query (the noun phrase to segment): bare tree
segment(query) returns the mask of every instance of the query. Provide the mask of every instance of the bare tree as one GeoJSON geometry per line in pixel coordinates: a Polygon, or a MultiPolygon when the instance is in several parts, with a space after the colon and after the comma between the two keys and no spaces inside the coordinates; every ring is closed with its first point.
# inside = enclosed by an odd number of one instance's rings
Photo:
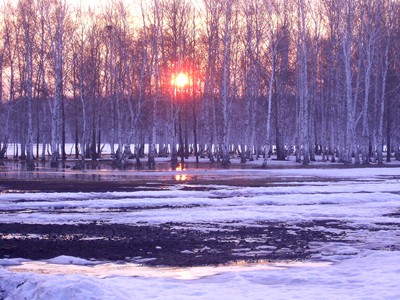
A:
{"type": "Polygon", "coordinates": [[[3,97],[4,93],[3,89],[4,85],[7,86],[8,92],[3,122],[3,136],[1,141],[2,145],[0,151],[0,159],[6,158],[8,144],[10,140],[11,120],[12,111],[15,98],[15,71],[16,43],[16,38],[13,34],[16,30],[16,18],[17,14],[12,6],[8,4],[4,8],[3,18],[4,22],[3,32],[4,44],[2,54],[2,74],[3,76],[3,71],[7,66],[9,69],[9,75],[3,79],[1,83],[2,85],[2,97],[0,101],[3,101],[3,97]]]}
{"type": "MultiPolygon", "coordinates": [[[[159,52],[160,38],[162,27],[161,14],[160,12],[159,1],[154,1],[153,14],[153,18],[154,22],[153,26],[154,30],[151,43],[153,56],[151,61],[153,62],[152,67],[154,71],[150,73],[154,75],[154,95],[152,96],[151,107],[149,143],[150,149],[149,148],[148,165],[153,169],[155,165],[155,155],[156,127],[158,104],[160,96],[160,82],[159,59],[160,54],[159,52]]],[[[143,11],[143,5],[142,8],[143,11]]]]}
{"type": "MultiPolygon", "coordinates": [[[[272,104],[274,90],[275,79],[276,61],[275,63],[276,57],[276,24],[274,24],[272,20],[273,12],[271,1],[269,1],[268,6],[268,14],[270,18],[269,31],[269,44],[271,61],[270,72],[269,86],[268,95],[268,107],[267,112],[266,133],[265,154],[263,163],[261,167],[266,167],[268,159],[268,153],[271,146],[271,137],[270,139],[271,132],[272,104]]],[[[280,118],[277,115],[276,118],[280,118]]]]}
{"type": "Polygon", "coordinates": [[[206,51],[207,60],[205,68],[204,91],[202,104],[204,105],[203,111],[207,113],[204,116],[203,122],[207,123],[204,134],[208,140],[207,142],[208,146],[209,161],[214,162],[213,147],[216,137],[216,113],[215,109],[216,105],[216,84],[217,64],[218,54],[220,50],[219,36],[221,30],[219,21],[222,15],[223,9],[221,1],[203,0],[205,8],[206,36],[206,51]]]}
{"type": "Polygon", "coordinates": [[[35,35],[37,29],[35,24],[36,18],[34,13],[35,9],[32,2],[24,1],[20,0],[18,4],[18,8],[21,19],[23,34],[24,56],[25,60],[24,71],[24,96],[27,102],[27,140],[26,144],[27,160],[27,165],[28,169],[34,169],[33,144],[33,62],[35,35]]]}
{"type": "Polygon", "coordinates": [[[389,68],[389,51],[391,46],[392,38],[392,34],[394,23],[394,14],[392,2],[388,0],[383,0],[380,4],[379,16],[380,16],[382,24],[382,28],[380,41],[381,41],[382,48],[380,52],[380,57],[382,69],[381,72],[381,86],[380,88],[381,92],[379,97],[378,118],[377,145],[378,164],[383,164],[383,150],[384,138],[383,140],[385,107],[387,88],[386,90],[387,80],[387,76],[389,68]]]}
{"type": "Polygon", "coordinates": [[[345,83],[346,115],[346,132],[345,155],[345,161],[350,164],[352,160],[352,155],[356,152],[355,145],[356,140],[355,123],[355,105],[353,97],[352,77],[352,50],[354,39],[354,29],[353,27],[355,15],[355,5],[353,1],[343,0],[342,6],[341,25],[340,32],[341,44],[343,53],[342,54],[344,66],[345,83]]]}
{"type": "Polygon", "coordinates": [[[297,4],[298,30],[298,44],[297,55],[299,71],[298,70],[299,108],[298,126],[299,138],[298,152],[302,147],[303,157],[303,164],[305,165],[309,163],[309,153],[310,155],[309,147],[310,143],[309,141],[310,137],[309,130],[309,100],[308,61],[308,56],[309,56],[307,36],[306,15],[307,6],[305,0],[298,0],[297,4]]]}
{"type": "Polygon", "coordinates": [[[222,133],[220,145],[223,156],[222,161],[223,165],[227,165],[231,162],[229,160],[228,137],[228,107],[230,100],[230,68],[231,36],[231,25],[233,0],[227,0],[226,4],[225,21],[223,34],[222,38],[223,42],[222,50],[223,48],[222,69],[221,92],[222,118],[222,133]]]}
{"type": "Polygon", "coordinates": [[[59,157],[60,132],[60,128],[62,121],[62,108],[63,86],[64,81],[63,79],[64,61],[65,57],[64,44],[66,23],[68,18],[68,8],[66,2],[63,0],[59,0],[54,3],[48,1],[47,10],[48,20],[47,27],[50,45],[49,50],[52,56],[52,64],[54,75],[54,91],[53,100],[51,108],[52,115],[51,124],[51,166],[57,166],[59,157]]]}
{"type": "Polygon", "coordinates": [[[289,103],[291,87],[294,81],[292,77],[294,73],[291,69],[290,59],[293,54],[291,48],[291,36],[290,29],[291,25],[290,20],[291,9],[290,8],[290,2],[284,2],[276,6],[276,18],[277,22],[276,27],[276,39],[275,46],[276,50],[275,66],[276,70],[275,72],[274,93],[275,103],[274,107],[275,121],[275,130],[276,152],[278,160],[285,160],[286,156],[286,146],[290,140],[290,132],[289,127],[291,116],[289,103]]]}
{"type": "Polygon", "coordinates": [[[364,99],[362,107],[362,112],[359,117],[362,118],[362,131],[361,138],[363,146],[363,162],[367,164],[369,161],[368,145],[371,141],[370,140],[369,114],[368,114],[370,103],[370,95],[372,87],[371,84],[372,71],[377,43],[378,28],[376,26],[376,21],[375,6],[369,5],[369,2],[363,1],[361,5],[362,25],[364,30],[363,35],[363,45],[362,51],[364,62],[364,99]]]}

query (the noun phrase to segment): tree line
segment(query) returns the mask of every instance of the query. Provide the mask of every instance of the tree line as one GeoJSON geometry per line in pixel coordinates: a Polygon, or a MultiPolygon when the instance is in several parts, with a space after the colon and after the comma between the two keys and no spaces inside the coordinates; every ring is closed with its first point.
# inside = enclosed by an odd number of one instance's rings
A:
{"type": "Polygon", "coordinates": [[[74,143],[76,158],[99,158],[104,144],[110,144],[112,157],[121,164],[129,154],[129,145],[137,145],[136,153],[140,153],[144,144],[149,144],[148,163],[153,166],[155,155],[166,155],[169,149],[173,163],[192,152],[197,156],[206,154],[211,161],[219,160],[228,165],[232,150],[240,154],[242,163],[264,155],[263,166],[267,165],[268,153],[274,150],[278,160],[284,160],[292,152],[300,163],[307,164],[318,154],[325,160],[359,164],[375,161],[383,163],[385,149],[387,162],[394,155],[399,160],[400,130],[400,2],[393,0],[214,0],[191,1],[179,0],[134,0],[127,2],[115,0],[98,10],[70,4],[64,0],[20,0],[4,2],[1,7],[0,48],[0,159],[5,157],[8,143],[22,144],[20,156],[32,166],[35,159],[45,159],[49,153],[52,165],[67,157],[66,142],[74,143]],[[189,78],[186,86],[175,86],[174,77],[183,72],[189,78]]]}

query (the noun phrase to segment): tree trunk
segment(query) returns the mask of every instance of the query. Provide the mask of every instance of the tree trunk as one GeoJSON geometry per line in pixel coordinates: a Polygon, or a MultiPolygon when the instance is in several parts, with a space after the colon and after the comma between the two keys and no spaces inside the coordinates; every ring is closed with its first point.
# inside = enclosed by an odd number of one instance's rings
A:
{"type": "Polygon", "coordinates": [[[220,148],[222,152],[222,161],[223,165],[228,165],[230,162],[229,155],[229,151],[227,150],[228,140],[228,104],[230,93],[230,63],[231,41],[231,28],[232,6],[232,0],[227,0],[226,4],[225,25],[223,36],[223,58],[222,75],[221,90],[222,112],[222,139],[220,144],[220,148]]]}
{"type": "Polygon", "coordinates": [[[270,140],[271,117],[272,109],[273,89],[275,78],[275,49],[274,34],[273,29],[271,24],[270,31],[270,40],[271,62],[271,74],[269,82],[268,102],[267,115],[266,134],[265,153],[266,151],[262,165],[263,168],[267,167],[267,163],[269,155],[268,154],[271,145],[270,140]]]}
{"type": "MultiPolygon", "coordinates": [[[[27,137],[26,148],[27,158],[26,156],[28,170],[34,170],[33,143],[33,59],[34,35],[35,29],[30,21],[33,16],[33,12],[29,11],[32,9],[32,4],[25,7],[25,3],[19,3],[22,17],[23,33],[24,37],[25,65],[25,74],[26,78],[25,87],[25,95],[27,103],[27,137]]],[[[25,153],[25,147],[23,147],[21,142],[21,152],[25,153]]]]}
{"type": "Polygon", "coordinates": [[[393,24],[391,19],[389,26],[386,39],[384,44],[385,46],[383,55],[382,60],[383,60],[382,69],[381,90],[380,101],[380,108],[378,112],[379,115],[378,132],[377,140],[378,144],[378,164],[383,164],[383,152],[382,154],[383,149],[384,139],[383,139],[385,103],[386,99],[386,87],[387,75],[389,67],[389,52],[391,44],[391,35],[393,24]]]}
{"type": "Polygon", "coordinates": [[[55,17],[57,21],[55,25],[49,24],[50,35],[52,39],[51,43],[52,53],[54,60],[54,64],[53,68],[55,77],[55,85],[54,102],[52,108],[51,137],[51,166],[55,168],[58,164],[59,154],[59,128],[61,120],[61,105],[63,90],[63,61],[64,55],[63,51],[64,45],[64,28],[67,15],[67,7],[65,3],[57,3],[57,6],[55,10],[55,17]]]}

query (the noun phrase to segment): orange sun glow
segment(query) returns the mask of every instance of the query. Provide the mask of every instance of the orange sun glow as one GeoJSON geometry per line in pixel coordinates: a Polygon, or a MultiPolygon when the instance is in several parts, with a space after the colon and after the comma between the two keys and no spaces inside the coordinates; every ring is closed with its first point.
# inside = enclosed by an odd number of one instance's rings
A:
{"type": "Polygon", "coordinates": [[[186,74],[181,72],[177,76],[172,78],[171,83],[173,85],[179,88],[183,88],[185,86],[189,83],[189,79],[187,75],[186,74]]]}

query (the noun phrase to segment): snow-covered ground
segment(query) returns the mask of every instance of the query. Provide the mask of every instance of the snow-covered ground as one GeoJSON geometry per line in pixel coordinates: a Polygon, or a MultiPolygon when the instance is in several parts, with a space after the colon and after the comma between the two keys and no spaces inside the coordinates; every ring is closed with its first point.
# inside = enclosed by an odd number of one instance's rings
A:
{"type": "MultiPolygon", "coordinates": [[[[341,220],[353,228],[346,231],[346,243],[330,242],[309,244],[316,253],[309,261],[297,262],[262,262],[250,264],[239,262],[234,265],[185,268],[151,268],[133,264],[115,264],[108,262],[94,262],[71,257],[60,257],[47,261],[29,261],[21,259],[0,259],[0,299],[234,299],[400,299],[400,168],[356,168],[351,169],[211,170],[195,170],[170,173],[157,172],[157,176],[185,175],[189,178],[231,178],[278,179],[263,187],[245,187],[216,185],[192,189],[190,181],[146,191],[95,193],[27,193],[11,192],[0,194],[0,223],[23,222],[28,223],[63,224],[87,223],[100,220],[106,223],[131,224],[163,224],[169,222],[177,222],[202,231],[215,230],[222,224],[253,225],[258,222],[273,221],[285,222],[288,228],[296,229],[297,224],[318,220],[341,220]]],[[[144,174],[131,172],[130,176],[156,176],[150,172],[144,174]]],[[[343,230],[311,227],[307,230],[343,230]]]]}

